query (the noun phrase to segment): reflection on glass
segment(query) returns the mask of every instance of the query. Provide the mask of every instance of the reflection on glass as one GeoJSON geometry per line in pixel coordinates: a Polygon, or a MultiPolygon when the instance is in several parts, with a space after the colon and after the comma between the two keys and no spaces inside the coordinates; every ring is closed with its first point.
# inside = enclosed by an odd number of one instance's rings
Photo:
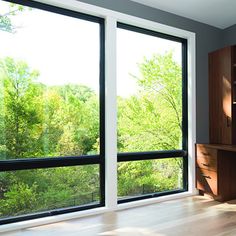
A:
{"type": "MultiPolygon", "coordinates": [[[[0,138],[0,159],[13,159],[31,157],[45,157],[99,154],[99,55],[99,24],[40,10],[23,7],[21,11],[16,10],[21,5],[13,5],[16,11],[14,15],[8,14],[8,25],[0,24],[0,36],[1,40],[0,49],[0,127],[1,131],[0,138]]],[[[0,1],[0,17],[13,9],[9,2],[0,1]]]]}
{"type": "Polygon", "coordinates": [[[166,159],[150,160],[142,161],[138,161],[122,162],[118,164],[118,195],[119,199],[145,195],[152,193],[160,193],[166,191],[179,190],[183,189],[183,158],[168,158],[166,159]]]}
{"type": "Polygon", "coordinates": [[[89,166],[69,167],[61,167],[45,169],[27,170],[4,172],[0,172],[0,218],[3,218],[28,214],[52,210],[60,208],[65,208],[90,204],[94,204],[99,203],[100,199],[99,176],[99,170],[98,165],[87,165],[89,166]]]}
{"type": "Polygon", "coordinates": [[[118,114],[118,152],[137,152],[163,150],[169,150],[182,149],[182,58],[182,44],[177,42],[118,28],[117,31],[117,51],[118,55],[117,60],[118,114]]]}

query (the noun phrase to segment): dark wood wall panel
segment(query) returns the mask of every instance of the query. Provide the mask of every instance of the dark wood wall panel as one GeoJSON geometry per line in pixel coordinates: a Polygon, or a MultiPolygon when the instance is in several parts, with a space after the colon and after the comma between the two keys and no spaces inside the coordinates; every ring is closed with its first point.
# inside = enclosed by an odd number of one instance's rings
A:
{"type": "Polygon", "coordinates": [[[219,50],[215,52],[209,54],[209,125],[210,139],[210,143],[228,144],[232,144],[232,85],[231,76],[232,72],[231,53],[231,47],[227,47],[219,50]]]}

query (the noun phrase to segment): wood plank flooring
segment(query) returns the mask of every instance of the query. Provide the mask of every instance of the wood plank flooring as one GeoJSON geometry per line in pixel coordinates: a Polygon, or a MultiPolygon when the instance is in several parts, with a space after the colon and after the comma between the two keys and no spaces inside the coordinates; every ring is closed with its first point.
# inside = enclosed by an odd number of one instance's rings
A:
{"type": "Polygon", "coordinates": [[[194,196],[196,197],[191,197],[154,204],[125,210],[93,216],[81,218],[48,225],[30,228],[15,232],[4,233],[0,234],[2,236],[97,236],[95,235],[104,236],[183,236],[187,235],[194,236],[236,236],[236,200],[223,203],[217,202],[202,196],[194,196]]]}

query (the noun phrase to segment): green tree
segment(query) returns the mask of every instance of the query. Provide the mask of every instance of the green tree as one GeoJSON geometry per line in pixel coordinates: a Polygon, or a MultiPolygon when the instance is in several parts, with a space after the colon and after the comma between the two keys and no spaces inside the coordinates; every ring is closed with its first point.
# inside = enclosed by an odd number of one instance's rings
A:
{"type": "Polygon", "coordinates": [[[38,71],[31,71],[27,64],[20,61],[16,62],[11,58],[6,58],[0,62],[0,83],[2,87],[1,90],[3,93],[1,120],[3,120],[2,125],[4,125],[4,133],[1,139],[5,143],[1,143],[1,146],[6,146],[6,154],[7,158],[14,158],[25,157],[30,155],[37,138],[34,136],[40,122],[36,109],[40,101],[35,98],[42,93],[34,82],[38,76],[38,71]]]}
{"type": "MultiPolygon", "coordinates": [[[[1,158],[3,159],[16,158],[61,156],[74,155],[84,155],[88,153],[95,153],[99,135],[99,112],[98,97],[92,90],[85,86],[77,85],[47,86],[38,82],[39,73],[31,68],[24,62],[15,60],[11,58],[5,58],[0,61],[0,94],[1,98],[0,109],[0,124],[2,131],[0,136],[1,158]]],[[[22,171],[0,172],[0,213],[3,217],[29,213],[39,211],[85,204],[90,203],[99,199],[99,172],[97,166],[91,164],[91,166],[60,168],[39,169],[22,171]]]]}
{"type": "MultiPolygon", "coordinates": [[[[0,94],[1,98],[0,109],[0,127],[3,131],[0,136],[0,152],[1,158],[51,157],[60,156],[93,154],[99,152],[99,100],[94,91],[84,85],[74,85],[48,86],[38,82],[39,73],[31,69],[25,62],[17,61],[11,58],[5,58],[0,61],[0,94]]],[[[129,98],[118,98],[119,109],[118,116],[118,147],[120,152],[127,152],[153,150],[166,150],[179,148],[181,142],[182,108],[182,79],[181,68],[173,59],[173,55],[169,53],[165,55],[155,55],[150,59],[145,59],[139,66],[142,76],[139,78],[135,77],[140,89],[138,94],[129,98]]],[[[99,173],[97,165],[78,167],[41,169],[4,173],[0,173],[0,215],[4,216],[22,214],[38,211],[89,203],[99,199],[99,173]]],[[[119,163],[118,170],[118,188],[119,196],[124,196],[163,191],[181,188],[182,162],[180,158],[149,161],[143,161],[119,163]]]]}
{"type": "Polygon", "coordinates": [[[140,78],[135,78],[139,86],[139,94],[126,99],[119,98],[118,106],[118,123],[119,135],[118,139],[120,151],[130,152],[137,151],[142,151],[180,149],[182,137],[182,80],[181,67],[173,59],[172,53],[169,53],[163,56],[161,55],[155,55],[150,59],[145,59],[139,66],[142,77],[140,78]]]}
{"type": "Polygon", "coordinates": [[[23,5],[19,5],[12,3],[7,3],[8,7],[8,10],[4,12],[0,12],[0,30],[9,32],[10,33],[14,33],[17,27],[13,25],[12,20],[11,18],[20,12],[24,11],[25,7],[21,6],[23,5]]]}
{"type": "Polygon", "coordinates": [[[61,111],[61,116],[60,126],[63,127],[63,133],[59,141],[58,145],[58,149],[62,156],[64,154],[79,155],[94,154],[98,152],[96,149],[96,143],[98,139],[99,135],[99,113],[98,96],[89,88],[85,86],[79,85],[67,85],[59,88],[59,92],[63,98],[63,107],[61,111]]]}
{"type": "Polygon", "coordinates": [[[0,211],[0,215],[9,216],[13,216],[27,213],[37,208],[37,195],[36,191],[37,187],[38,186],[34,185],[30,187],[24,183],[15,183],[17,184],[12,184],[9,189],[5,194],[4,192],[4,198],[0,200],[0,207],[1,205],[0,211]]]}
{"type": "MultiPolygon", "coordinates": [[[[139,87],[139,94],[127,98],[118,98],[118,147],[120,152],[137,152],[161,150],[172,150],[180,148],[182,139],[182,75],[181,66],[174,61],[172,51],[163,55],[155,55],[150,59],[144,58],[143,62],[139,64],[140,73],[140,77],[133,76],[139,87]]],[[[182,161],[180,157],[179,158],[152,161],[130,162],[120,163],[118,169],[119,182],[118,191],[120,196],[129,194],[133,195],[144,192],[156,192],[181,188],[182,180],[182,161]]]]}
{"type": "Polygon", "coordinates": [[[3,131],[0,137],[0,149],[2,158],[12,158],[54,156],[84,155],[98,152],[99,130],[99,112],[98,97],[92,90],[85,86],[79,85],[47,86],[37,82],[39,74],[36,70],[31,70],[26,63],[14,61],[12,58],[5,58],[0,63],[0,73],[1,91],[2,101],[0,107],[1,111],[0,118],[0,125],[3,131]]]}

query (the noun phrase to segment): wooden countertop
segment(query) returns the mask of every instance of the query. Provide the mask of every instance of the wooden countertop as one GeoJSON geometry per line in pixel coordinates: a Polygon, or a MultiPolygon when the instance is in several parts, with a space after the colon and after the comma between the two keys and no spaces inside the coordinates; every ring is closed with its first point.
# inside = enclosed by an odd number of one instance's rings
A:
{"type": "Polygon", "coordinates": [[[223,150],[228,151],[236,152],[236,145],[232,145],[216,144],[207,144],[201,143],[196,145],[204,145],[206,147],[215,149],[219,150],[223,150]]]}

